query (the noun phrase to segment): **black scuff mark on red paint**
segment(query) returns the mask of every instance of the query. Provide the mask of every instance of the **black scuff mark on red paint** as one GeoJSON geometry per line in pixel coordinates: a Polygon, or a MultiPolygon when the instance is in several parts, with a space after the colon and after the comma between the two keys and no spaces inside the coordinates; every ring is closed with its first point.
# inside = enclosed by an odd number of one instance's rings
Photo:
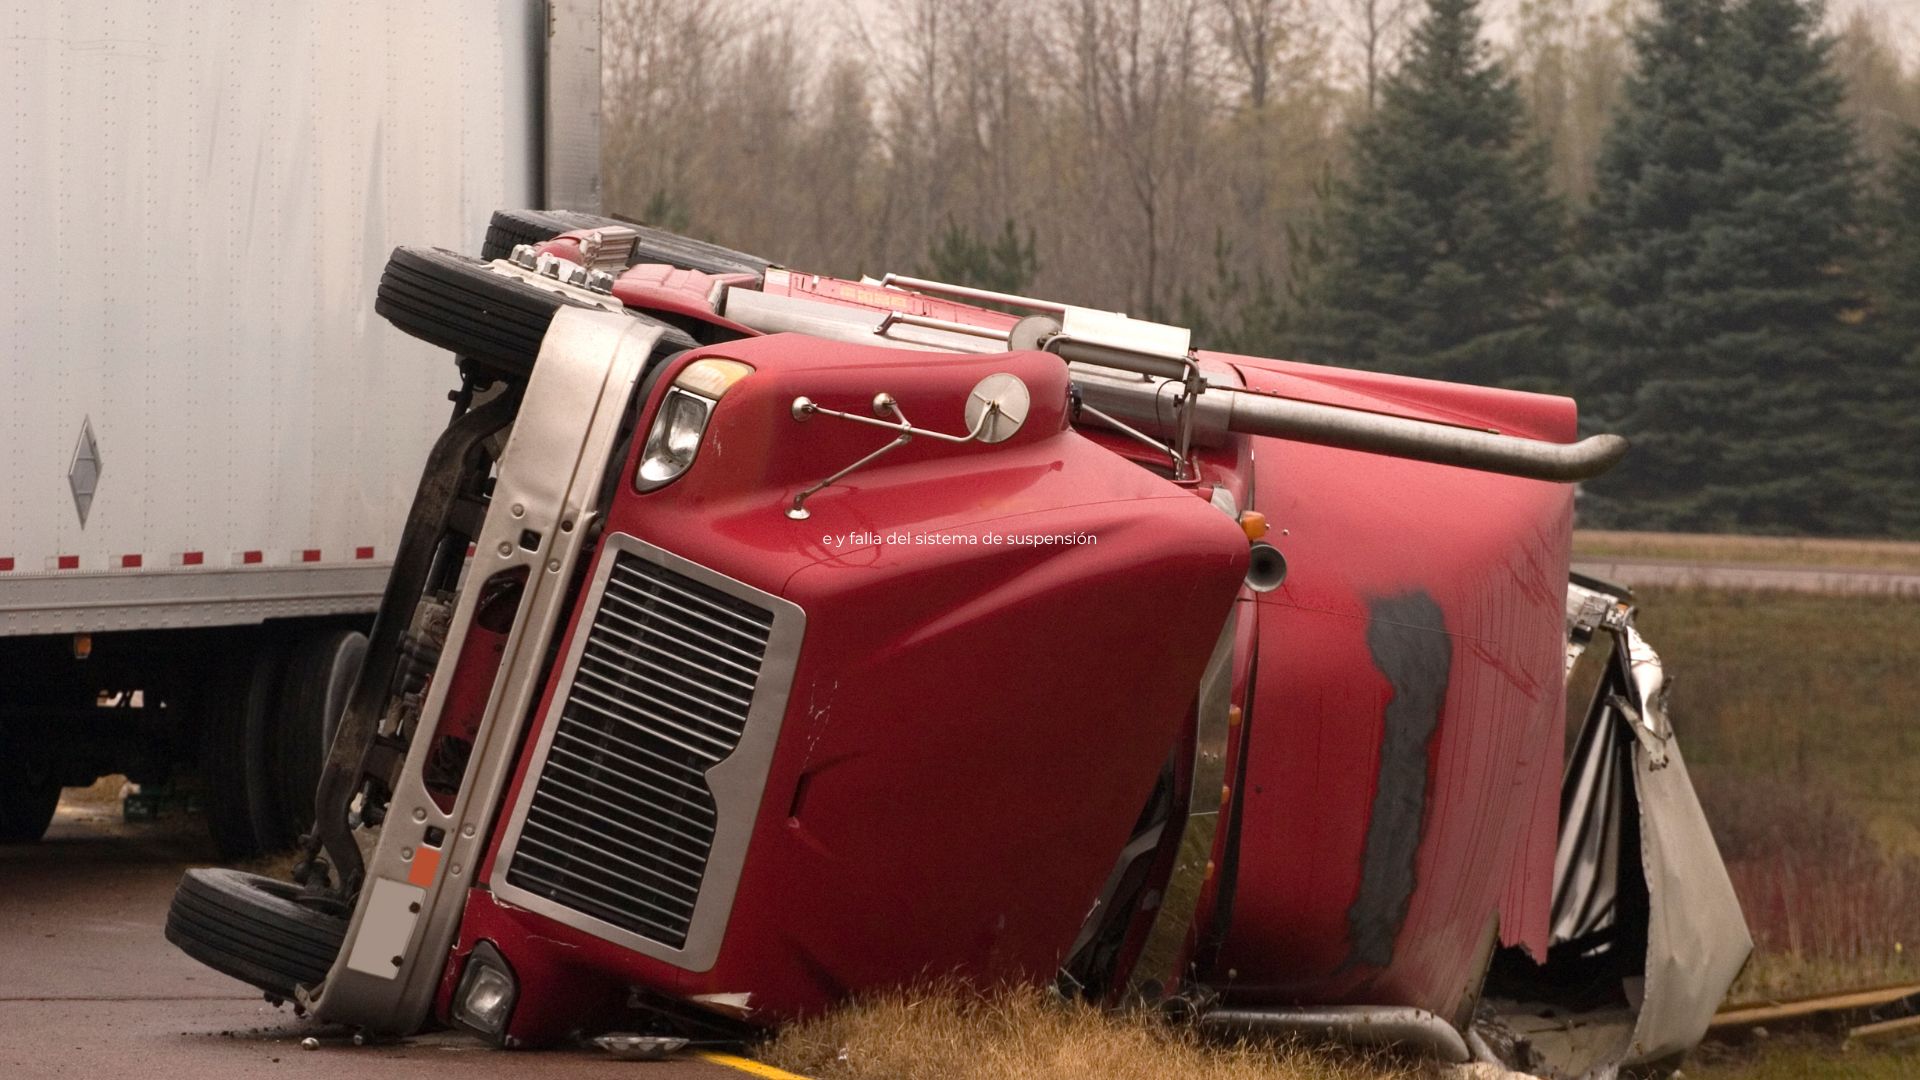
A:
{"type": "Polygon", "coordinates": [[[1359,890],[1349,910],[1350,964],[1385,968],[1389,963],[1416,884],[1416,859],[1424,828],[1431,748],[1447,693],[1452,657],[1452,641],[1445,631],[1444,614],[1438,603],[1423,590],[1370,601],[1367,641],[1374,663],[1393,691],[1385,707],[1377,784],[1370,815],[1359,890]]]}

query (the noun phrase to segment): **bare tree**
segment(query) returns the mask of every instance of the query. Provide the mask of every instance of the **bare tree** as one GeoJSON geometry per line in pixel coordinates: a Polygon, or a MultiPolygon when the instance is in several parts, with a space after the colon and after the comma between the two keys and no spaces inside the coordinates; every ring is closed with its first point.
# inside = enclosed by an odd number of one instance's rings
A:
{"type": "Polygon", "coordinates": [[[1198,0],[1177,0],[1150,4],[1143,0],[1076,0],[1073,4],[1072,82],[1078,90],[1079,118],[1090,159],[1117,176],[1134,213],[1129,302],[1152,318],[1169,299],[1162,268],[1170,248],[1188,238],[1185,217],[1189,181],[1204,165],[1199,159],[1201,136],[1212,118],[1198,0]]]}
{"type": "Polygon", "coordinates": [[[1233,64],[1244,76],[1247,106],[1255,110],[1263,109],[1268,103],[1277,55],[1292,27],[1289,17],[1297,7],[1293,0],[1217,0],[1215,12],[1215,34],[1233,64]]]}
{"type": "Polygon", "coordinates": [[[603,10],[603,112],[606,118],[605,189],[610,209],[637,215],[650,205],[680,200],[692,186],[709,114],[714,107],[718,79],[744,10],[725,0],[608,0],[603,10]]]}
{"type": "Polygon", "coordinates": [[[810,268],[843,274],[920,266],[936,238],[953,225],[979,236],[999,235],[1010,222],[1038,251],[1034,291],[1151,316],[1168,312],[1218,271],[1216,238],[1231,237],[1234,262],[1246,271],[1284,267],[1287,224],[1305,212],[1337,138],[1338,93],[1325,65],[1327,31],[1310,6],[1330,0],[1052,0],[1043,8],[1018,0],[901,0],[883,21],[856,6],[829,31],[760,0],[610,0],[607,22],[606,151],[610,208],[629,214],[666,213],[660,222],[810,268]]]}
{"type": "Polygon", "coordinates": [[[1858,133],[1862,149],[1875,165],[1884,168],[1895,158],[1909,127],[1920,121],[1920,87],[1916,86],[1901,56],[1897,35],[1887,12],[1873,13],[1864,8],[1856,8],[1841,26],[1830,60],[1847,85],[1845,110],[1858,133]]]}
{"type": "Polygon", "coordinates": [[[1341,22],[1348,37],[1358,51],[1357,64],[1362,82],[1365,109],[1370,115],[1376,106],[1379,86],[1396,61],[1415,5],[1415,0],[1337,0],[1341,10],[1341,22]]]}
{"type": "Polygon", "coordinates": [[[1522,88],[1534,134],[1546,143],[1551,153],[1551,180],[1555,190],[1577,205],[1584,203],[1591,191],[1595,163],[1632,59],[1628,31],[1636,10],[1632,0],[1519,0],[1511,18],[1512,38],[1506,57],[1522,88]]]}

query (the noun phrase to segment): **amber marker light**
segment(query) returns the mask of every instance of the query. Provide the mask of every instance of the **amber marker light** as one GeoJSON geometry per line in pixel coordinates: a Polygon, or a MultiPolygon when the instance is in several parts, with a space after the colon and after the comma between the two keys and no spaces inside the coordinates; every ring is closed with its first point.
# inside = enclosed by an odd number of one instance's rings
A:
{"type": "Polygon", "coordinates": [[[753,368],[741,362],[717,358],[703,358],[690,364],[675,377],[673,385],[718,400],[737,382],[751,373],[753,368]]]}

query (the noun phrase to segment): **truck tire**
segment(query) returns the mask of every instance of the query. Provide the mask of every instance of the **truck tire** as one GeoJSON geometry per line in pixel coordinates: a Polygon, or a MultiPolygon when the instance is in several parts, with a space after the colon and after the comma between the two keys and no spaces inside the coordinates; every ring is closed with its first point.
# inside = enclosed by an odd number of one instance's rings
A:
{"type": "Polygon", "coordinates": [[[188,869],[175,893],[165,927],[166,938],[194,959],[281,999],[291,998],[297,985],[313,986],[324,980],[340,949],[348,927],[347,919],[299,903],[300,887],[291,883],[231,869],[188,869]]]}
{"type": "MultiPolygon", "coordinates": [[[[567,296],[488,269],[485,263],[442,249],[401,246],[394,251],[378,286],[375,310],[401,330],[488,367],[508,377],[523,378],[530,373],[550,323],[562,306],[589,306],[567,296]]],[[[682,331],[670,329],[660,347],[676,349],[693,348],[696,342],[682,331]]]]}
{"type": "Polygon", "coordinates": [[[207,822],[220,856],[229,859],[253,858],[277,847],[277,812],[267,771],[267,736],[275,688],[279,680],[282,659],[278,643],[269,639],[250,649],[236,652],[215,675],[203,711],[199,751],[207,822]]]}
{"type": "Polygon", "coordinates": [[[43,837],[53,818],[61,792],[59,777],[52,763],[19,740],[12,739],[4,727],[0,727],[0,844],[21,844],[37,842],[43,837]]]}
{"type": "Polygon", "coordinates": [[[592,214],[571,211],[503,210],[493,213],[480,256],[485,262],[507,257],[517,244],[537,244],[569,231],[610,226],[630,227],[640,235],[629,264],[660,263],[711,274],[749,274],[760,278],[772,263],[758,256],[664,230],[592,214]]]}
{"type": "Polygon", "coordinates": [[[367,636],[356,630],[336,627],[313,631],[292,643],[275,698],[277,721],[269,726],[266,765],[276,805],[273,836],[267,838],[275,849],[291,848],[312,825],[317,787],[340,718],[367,649],[367,636]]]}

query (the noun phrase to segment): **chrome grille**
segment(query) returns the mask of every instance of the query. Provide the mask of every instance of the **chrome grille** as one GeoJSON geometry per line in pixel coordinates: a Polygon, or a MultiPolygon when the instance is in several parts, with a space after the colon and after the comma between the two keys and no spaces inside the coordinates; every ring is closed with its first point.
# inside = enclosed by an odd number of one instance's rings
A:
{"type": "Polygon", "coordinates": [[[685,943],[715,835],[717,806],[704,774],[734,751],[742,737],[772,631],[773,613],[626,551],[617,552],[575,669],[507,873],[508,883],[646,938],[677,948],[685,943]]]}

